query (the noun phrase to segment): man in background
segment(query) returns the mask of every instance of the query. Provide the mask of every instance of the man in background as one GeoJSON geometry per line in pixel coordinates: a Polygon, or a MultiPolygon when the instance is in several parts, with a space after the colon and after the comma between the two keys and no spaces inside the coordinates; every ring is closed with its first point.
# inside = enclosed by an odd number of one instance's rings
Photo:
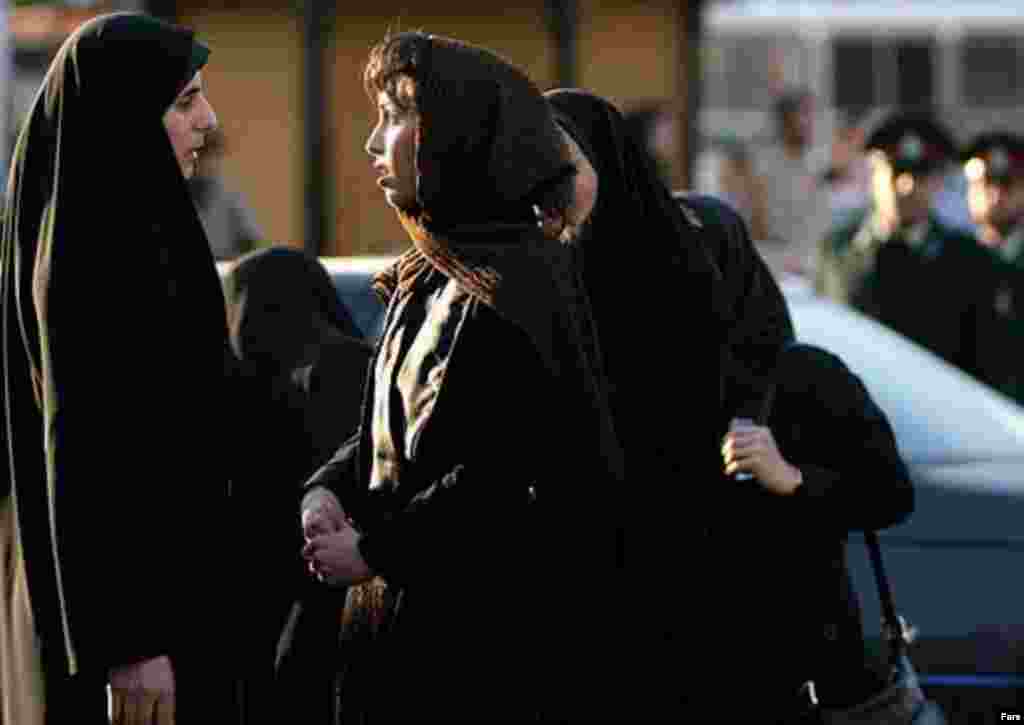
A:
{"type": "Polygon", "coordinates": [[[950,132],[930,117],[895,113],[884,120],[870,135],[866,143],[872,169],[872,206],[832,232],[824,241],[816,280],[818,291],[838,301],[849,304],[980,379],[992,380],[994,314],[991,298],[998,276],[997,262],[969,235],[946,226],[933,210],[933,201],[958,150],[950,132]]]}
{"type": "Polygon", "coordinates": [[[774,116],[776,131],[774,141],[758,150],[755,157],[755,180],[751,232],[763,256],[776,277],[811,274],[816,249],[829,228],[831,221],[829,197],[824,178],[826,165],[819,160],[813,149],[815,100],[811,92],[803,87],[782,92],[774,103],[774,116]]]}
{"type": "Polygon", "coordinates": [[[1024,405],[1024,137],[1008,132],[986,132],[975,137],[961,155],[967,186],[967,201],[972,220],[978,227],[979,242],[988,249],[1002,262],[999,280],[990,293],[999,333],[1002,337],[1001,354],[993,357],[993,366],[999,363],[992,380],[997,388],[1024,405]]]}

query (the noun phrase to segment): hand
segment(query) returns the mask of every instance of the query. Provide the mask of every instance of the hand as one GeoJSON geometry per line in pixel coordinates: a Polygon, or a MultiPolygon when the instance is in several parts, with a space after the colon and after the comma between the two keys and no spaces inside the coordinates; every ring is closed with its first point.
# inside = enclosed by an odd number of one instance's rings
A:
{"type": "Polygon", "coordinates": [[[175,684],[172,666],[168,657],[163,656],[124,666],[112,668],[109,675],[111,694],[111,725],[175,725],[175,684]]]}
{"type": "Polygon", "coordinates": [[[725,473],[730,476],[737,472],[748,472],[754,475],[757,482],[767,490],[780,495],[791,495],[802,483],[802,474],[798,469],[787,462],[779,452],[771,430],[766,427],[752,425],[733,429],[723,438],[722,453],[725,464],[725,473]]]}
{"type": "Polygon", "coordinates": [[[343,508],[335,495],[325,488],[317,488],[307,494],[302,503],[301,522],[304,536],[307,542],[318,536],[339,531],[346,526],[347,518],[343,508]]]}
{"type": "Polygon", "coordinates": [[[345,526],[340,531],[315,537],[303,549],[303,556],[319,580],[333,586],[341,586],[355,584],[372,578],[373,573],[360,554],[358,544],[361,534],[351,526],[345,526]]]}

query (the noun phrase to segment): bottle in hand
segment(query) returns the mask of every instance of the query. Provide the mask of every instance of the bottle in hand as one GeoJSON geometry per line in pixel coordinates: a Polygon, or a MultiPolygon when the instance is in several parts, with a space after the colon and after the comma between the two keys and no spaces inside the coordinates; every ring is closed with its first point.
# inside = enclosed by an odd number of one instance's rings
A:
{"type": "MultiPolygon", "coordinates": [[[[752,428],[756,425],[753,419],[741,417],[736,417],[731,420],[730,425],[730,432],[737,432],[752,428]]],[[[739,482],[752,480],[755,476],[749,472],[738,471],[731,475],[733,480],[739,482]]]]}

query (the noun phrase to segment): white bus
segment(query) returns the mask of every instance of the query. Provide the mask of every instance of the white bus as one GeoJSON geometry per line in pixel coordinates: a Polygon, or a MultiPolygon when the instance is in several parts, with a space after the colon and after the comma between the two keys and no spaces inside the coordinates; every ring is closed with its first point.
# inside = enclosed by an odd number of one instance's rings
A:
{"type": "Polygon", "coordinates": [[[952,2],[849,0],[711,0],[705,11],[701,129],[704,136],[728,131],[742,138],[758,137],[771,130],[770,110],[774,93],[783,85],[807,86],[816,94],[819,106],[818,141],[826,143],[841,111],[859,115],[877,108],[930,108],[946,121],[960,141],[991,127],[1024,130],[1024,0],[963,0],[952,2]]]}

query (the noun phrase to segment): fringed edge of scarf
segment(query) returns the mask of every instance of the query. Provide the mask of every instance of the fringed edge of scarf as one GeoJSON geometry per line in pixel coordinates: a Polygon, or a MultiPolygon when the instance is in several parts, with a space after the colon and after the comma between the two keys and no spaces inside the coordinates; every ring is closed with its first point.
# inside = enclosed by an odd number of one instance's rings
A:
{"type": "Polygon", "coordinates": [[[374,277],[373,288],[386,304],[396,293],[405,294],[422,275],[432,267],[455,281],[471,295],[478,298],[489,306],[494,307],[502,276],[494,268],[476,260],[469,259],[465,253],[459,252],[445,239],[428,231],[419,218],[400,212],[399,219],[413,242],[413,247],[401,255],[395,263],[374,277]]]}

